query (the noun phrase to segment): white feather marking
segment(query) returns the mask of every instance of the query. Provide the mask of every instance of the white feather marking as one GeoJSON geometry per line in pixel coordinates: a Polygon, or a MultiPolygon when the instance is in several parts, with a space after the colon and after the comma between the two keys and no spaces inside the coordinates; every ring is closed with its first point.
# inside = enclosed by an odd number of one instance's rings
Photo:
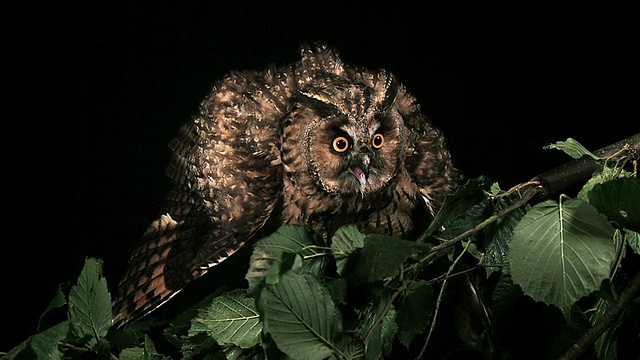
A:
{"type": "Polygon", "coordinates": [[[432,201],[428,195],[425,190],[421,189],[420,192],[421,196],[430,212],[432,216],[435,216],[435,210],[432,201]]]}

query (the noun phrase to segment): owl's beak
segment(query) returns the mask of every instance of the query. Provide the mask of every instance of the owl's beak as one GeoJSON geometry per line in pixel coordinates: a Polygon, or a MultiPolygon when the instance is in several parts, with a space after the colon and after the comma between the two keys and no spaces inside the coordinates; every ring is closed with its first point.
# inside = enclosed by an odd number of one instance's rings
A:
{"type": "Polygon", "coordinates": [[[364,155],[361,162],[360,166],[356,166],[351,169],[351,170],[358,180],[362,189],[364,189],[369,175],[369,169],[370,159],[369,155],[364,155]]]}
{"type": "Polygon", "coordinates": [[[361,188],[364,188],[366,185],[368,175],[367,174],[368,171],[366,172],[359,167],[355,167],[351,169],[353,173],[359,181],[361,188]]]}

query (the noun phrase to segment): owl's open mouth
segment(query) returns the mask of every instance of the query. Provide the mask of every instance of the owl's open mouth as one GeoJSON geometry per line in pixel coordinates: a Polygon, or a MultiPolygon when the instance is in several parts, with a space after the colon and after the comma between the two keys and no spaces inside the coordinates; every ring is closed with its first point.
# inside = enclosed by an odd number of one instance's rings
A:
{"type": "Polygon", "coordinates": [[[366,185],[368,174],[359,167],[355,167],[351,169],[351,172],[355,175],[359,182],[361,186],[363,189],[366,185]]]}

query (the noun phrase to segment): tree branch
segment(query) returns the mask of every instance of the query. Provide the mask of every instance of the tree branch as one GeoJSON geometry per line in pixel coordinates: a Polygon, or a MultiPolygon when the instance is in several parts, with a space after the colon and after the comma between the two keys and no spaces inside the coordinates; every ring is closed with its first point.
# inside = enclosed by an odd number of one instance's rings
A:
{"type": "MultiPolygon", "coordinates": [[[[481,230],[508,213],[528,203],[537,195],[547,198],[557,195],[572,185],[586,182],[601,165],[596,159],[584,157],[566,163],[536,176],[529,181],[513,187],[520,195],[518,199],[510,203],[507,207],[496,213],[471,229],[432,248],[420,262],[425,261],[436,253],[457,243],[481,230]]],[[[623,310],[640,288],[640,271],[627,288],[609,308],[599,321],[577,342],[558,360],[575,360],[605,332],[621,314],[623,310]]],[[[601,159],[615,158],[621,154],[626,162],[630,159],[637,160],[640,154],[640,133],[639,133],[598,150],[593,153],[601,159]]],[[[506,196],[510,195],[513,191],[509,190],[506,196]]]]}
{"type": "MultiPolygon", "coordinates": [[[[529,181],[512,187],[520,192],[520,198],[510,204],[505,208],[488,218],[473,228],[461,234],[434,247],[427,252],[423,260],[429,259],[432,254],[454,245],[466,238],[476,233],[506,214],[526,204],[539,194],[545,198],[548,198],[564,190],[568,187],[579,182],[585,182],[590,178],[599,165],[597,161],[591,158],[584,157],[569,162],[552,169],[536,176],[529,181]]],[[[607,158],[619,153],[623,149],[627,148],[633,158],[637,158],[640,153],[640,133],[632,136],[600,149],[593,153],[600,158],[607,158]]],[[[511,190],[506,193],[511,193],[511,190]]]]}
{"type": "MultiPolygon", "coordinates": [[[[568,187],[580,182],[584,182],[589,179],[594,171],[597,170],[599,163],[595,160],[588,157],[584,157],[569,162],[552,169],[536,176],[531,180],[540,182],[542,188],[541,193],[546,199],[561,192],[568,187]]],[[[623,148],[628,148],[633,157],[637,158],[640,153],[640,133],[634,135],[598,150],[593,153],[600,158],[608,158],[619,152],[623,148]]]]}
{"type": "Polygon", "coordinates": [[[599,338],[607,329],[611,327],[615,320],[619,318],[626,307],[632,300],[640,288],[640,270],[635,276],[629,285],[611,305],[597,323],[592,327],[574,344],[569,348],[565,354],[557,360],[575,360],[599,338]]]}

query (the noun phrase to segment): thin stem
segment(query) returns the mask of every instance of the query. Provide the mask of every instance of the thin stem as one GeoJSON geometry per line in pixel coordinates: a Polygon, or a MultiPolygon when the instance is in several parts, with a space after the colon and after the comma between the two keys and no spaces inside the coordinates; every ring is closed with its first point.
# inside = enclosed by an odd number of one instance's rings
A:
{"type": "Polygon", "coordinates": [[[407,289],[406,281],[405,283],[404,278],[404,274],[403,267],[401,264],[400,268],[399,279],[401,286],[394,292],[380,315],[369,330],[363,342],[367,345],[376,327],[379,326],[390,309],[392,304],[400,293],[407,289]]]}
{"type": "Polygon", "coordinates": [[[539,186],[540,182],[536,180],[531,180],[526,182],[525,182],[514,186],[508,190],[503,193],[498,194],[493,197],[494,199],[498,199],[512,195],[514,192],[522,190],[524,188],[531,186],[539,186]]]}
{"type": "Polygon", "coordinates": [[[465,246],[461,252],[454,261],[447,271],[446,276],[442,284],[437,300],[432,322],[426,339],[424,344],[416,360],[422,358],[435,328],[437,316],[439,312],[440,307],[445,290],[447,284],[451,274],[454,269],[465,253],[467,252],[468,248],[472,242],[470,240],[465,246]]]}
{"type": "Polygon", "coordinates": [[[473,228],[463,233],[432,248],[415,264],[411,265],[407,270],[412,270],[421,264],[429,260],[437,253],[456,244],[461,241],[470,236],[481,230],[490,224],[494,222],[501,216],[502,212],[493,215],[480,223],[473,228]]]}
{"type": "Polygon", "coordinates": [[[620,248],[619,248],[617,260],[611,275],[610,277],[610,281],[614,281],[613,280],[621,266],[622,266],[622,261],[625,255],[626,251],[625,246],[627,242],[627,238],[628,234],[626,232],[622,233],[617,230],[618,234],[620,234],[621,239],[620,240],[620,248]]]}
{"type": "Polygon", "coordinates": [[[431,248],[419,262],[411,267],[411,269],[428,260],[433,256],[433,254],[452,246],[481,230],[496,221],[501,217],[517,209],[526,204],[537,194],[541,191],[540,187],[527,189],[521,198],[515,201],[505,208],[486,219],[474,227],[455,237],[431,248]]]}
{"type": "MultiPolygon", "coordinates": [[[[442,280],[446,280],[463,274],[477,270],[483,267],[488,267],[485,265],[476,265],[476,266],[457,272],[450,275],[444,274],[432,279],[427,282],[427,284],[432,284],[438,282],[442,280]]],[[[503,265],[498,265],[501,266],[503,265]]]]}

